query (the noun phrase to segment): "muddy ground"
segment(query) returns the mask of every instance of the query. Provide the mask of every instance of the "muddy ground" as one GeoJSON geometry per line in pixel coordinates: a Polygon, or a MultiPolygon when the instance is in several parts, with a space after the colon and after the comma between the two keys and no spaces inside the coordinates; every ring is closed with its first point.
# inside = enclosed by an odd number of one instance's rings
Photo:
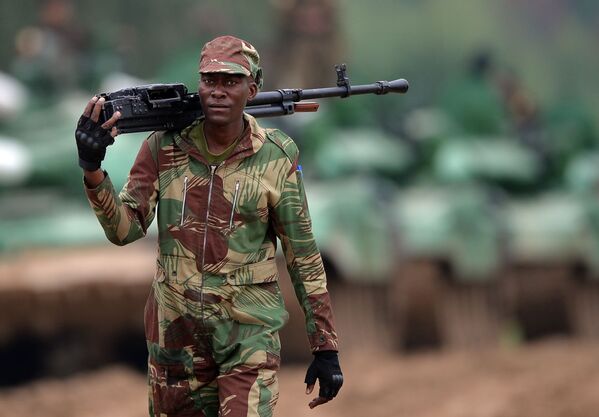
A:
{"type": "MultiPolygon", "coordinates": [[[[309,399],[304,393],[303,379],[305,368],[299,365],[284,365],[280,375],[281,396],[275,415],[281,417],[311,416],[332,417],[375,417],[379,416],[446,417],[599,417],[599,343],[553,339],[518,347],[507,347],[473,351],[420,353],[405,355],[376,351],[353,351],[341,357],[346,383],[336,401],[310,411],[307,406],[309,399]]],[[[84,373],[64,379],[39,380],[28,385],[0,390],[0,416],[49,417],[141,417],[146,415],[146,392],[144,375],[124,367],[107,367],[96,371],[84,373]]]]}

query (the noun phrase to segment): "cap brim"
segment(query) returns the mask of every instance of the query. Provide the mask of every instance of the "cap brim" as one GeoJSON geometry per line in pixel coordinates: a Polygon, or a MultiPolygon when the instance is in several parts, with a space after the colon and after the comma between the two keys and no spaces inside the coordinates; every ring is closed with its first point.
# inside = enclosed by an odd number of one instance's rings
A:
{"type": "Polygon", "coordinates": [[[219,62],[209,62],[208,64],[204,65],[199,69],[199,73],[224,73],[249,76],[251,75],[250,71],[238,64],[233,63],[219,62]]]}

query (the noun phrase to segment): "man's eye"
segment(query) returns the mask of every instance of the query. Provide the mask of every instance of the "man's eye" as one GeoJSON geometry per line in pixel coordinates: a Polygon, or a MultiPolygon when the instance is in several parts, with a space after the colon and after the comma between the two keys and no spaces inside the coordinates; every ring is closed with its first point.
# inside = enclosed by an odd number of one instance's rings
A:
{"type": "Polygon", "coordinates": [[[233,86],[237,84],[237,81],[233,79],[229,79],[231,80],[227,80],[226,83],[227,86],[233,86]]]}

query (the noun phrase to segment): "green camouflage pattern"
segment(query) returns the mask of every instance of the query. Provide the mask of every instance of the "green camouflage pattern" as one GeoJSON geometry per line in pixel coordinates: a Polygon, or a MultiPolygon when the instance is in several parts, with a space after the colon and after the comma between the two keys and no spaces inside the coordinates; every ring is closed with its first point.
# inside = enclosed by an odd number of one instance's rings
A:
{"type": "Polygon", "coordinates": [[[149,352],[149,376],[152,414],[158,416],[186,415],[189,410],[203,410],[205,415],[215,415],[213,409],[220,403],[221,415],[269,415],[277,397],[276,374],[280,362],[278,332],[288,318],[277,282],[279,275],[275,264],[276,242],[279,238],[297,297],[304,311],[311,350],[339,350],[322,260],[314,239],[295,142],[279,130],[261,128],[253,117],[245,115],[248,128],[230,157],[222,164],[209,166],[188,134],[200,120],[181,132],[154,132],[143,143],[123,190],[117,194],[108,175],[96,189],[86,188],[88,199],[109,240],[118,245],[128,244],[144,236],[150,224],[157,214],[159,246],[156,277],[146,307],[146,334],[149,352]],[[237,411],[226,414],[223,407],[237,411]]]}
{"type": "Polygon", "coordinates": [[[145,320],[149,359],[148,371],[150,416],[172,416],[193,415],[270,416],[278,398],[278,386],[276,373],[280,365],[280,345],[278,331],[287,321],[287,315],[277,281],[257,285],[231,285],[225,277],[211,274],[198,275],[194,270],[193,261],[187,261],[188,272],[169,273],[159,264],[145,312],[145,320]]]}
{"type": "Polygon", "coordinates": [[[199,73],[213,73],[211,72],[234,74],[240,74],[253,77],[260,89],[262,86],[262,71],[260,67],[260,58],[256,48],[248,42],[232,36],[220,36],[205,44],[201,52],[199,66],[199,73]]]}

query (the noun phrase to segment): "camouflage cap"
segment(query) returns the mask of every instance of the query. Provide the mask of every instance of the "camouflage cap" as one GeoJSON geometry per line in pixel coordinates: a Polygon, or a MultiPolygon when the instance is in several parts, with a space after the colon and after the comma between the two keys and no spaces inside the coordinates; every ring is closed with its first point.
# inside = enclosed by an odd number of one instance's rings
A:
{"type": "Polygon", "coordinates": [[[260,59],[258,52],[250,43],[232,36],[220,36],[205,44],[201,52],[199,66],[199,73],[207,73],[216,72],[234,74],[241,74],[253,77],[259,88],[262,86],[262,69],[259,67],[260,59]]]}

